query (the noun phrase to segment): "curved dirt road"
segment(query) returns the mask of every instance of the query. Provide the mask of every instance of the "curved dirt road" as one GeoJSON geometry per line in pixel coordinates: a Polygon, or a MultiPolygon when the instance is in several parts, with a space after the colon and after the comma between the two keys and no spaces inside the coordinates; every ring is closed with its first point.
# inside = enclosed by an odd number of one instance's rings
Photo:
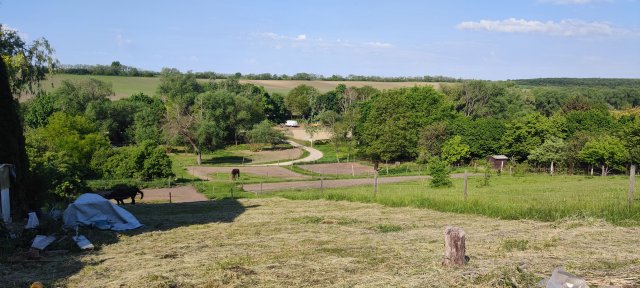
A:
{"type": "Polygon", "coordinates": [[[300,159],[283,162],[277,163],[265,164],[247,165],[250,166],[284,166],[293,165],[294,163],[305,162],[309,162],[317,160],[323,157],[323,153],[317,149],[306,146],[304,146],[295,142],[291,140],[286,141],[294,147],[301,148],[309,152],[310,153],[307,157],[300,159]]]}

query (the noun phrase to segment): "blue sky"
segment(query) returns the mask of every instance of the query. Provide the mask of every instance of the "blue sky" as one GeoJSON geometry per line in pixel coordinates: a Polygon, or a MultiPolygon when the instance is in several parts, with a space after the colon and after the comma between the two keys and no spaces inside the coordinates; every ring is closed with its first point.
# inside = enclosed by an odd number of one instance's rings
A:
{"type": "Polygon", "coordinates": [[[173,67],[181,70],[253,73],[287,73],[307,72],[320,74],[402,76],[440,75],[456,77],[493,80],[544,77],[607,77],[640,78],[640,0],[634,0],[400,1],[121,1],[70,1],[0,0],[0,23],[18,31],[29,40],[45,36],[56,50],[56,55],[63,64],[109,64],[116,59],[126,65],[152,70],[173,67]]]}

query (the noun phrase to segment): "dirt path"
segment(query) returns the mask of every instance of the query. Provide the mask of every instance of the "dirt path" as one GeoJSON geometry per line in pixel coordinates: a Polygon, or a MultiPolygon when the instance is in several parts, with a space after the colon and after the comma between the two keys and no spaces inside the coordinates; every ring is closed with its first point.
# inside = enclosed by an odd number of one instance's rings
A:
{"type": "Polygon", "coordinates": [[[206,201],[209,199],[202,194],[196,191],[194,187],[190,186],[180,186],[178,187],[169,188],[151,189],[143,189],[144,197],[142,200],[137,200],[140,202],[169,202],[170,194],[171,192],[171,202],[176,203],[187,202],[191,202],[206,201]]]}
{"type": "Polygon", "coordinates": [[[323,157],[323,153],[317,149],[301,145],[293,141],[289,140],[286,141],[289,143],[294,147],[301,148],[309,152],[309,156],[308,156],[304,158],[285,162],[258,165],[261,166],[284,166],[293,165],[294,163],[305,162],[309,162],[317,160],[323,157]]]}
{"type": "Polygon", "coordinates": [[[231,170],[235,168],[240,169],[240,173],[248,173],[263,176],[287,179],[297,179],[302,180],[312,178],[309,176],[300,174],[281,167],[269,166],[250,166],[246,165],[244,166],[213,167],[197,166],[192,166],[186,167],[189,173],[203,180],[211,180],[208,174],[215,173],[228,173],[230,174],[231,170]]]}
{"type": "Polygon", "coordinates": [[[366,175],[373,172],[373,167],[360,164],[361,163],[349,162],[344,163],[337,163],[315,164],[299,165],[300,168],[313,172],[321,174],[337,175],[366,175]]]}
{"type": "Polygon", "coordinates": [[[252,151],[248,150],[244,150],[236,151],[243,156],[252,160],[250,165],[265,163],[270,162],[283,161],[287,161],[294,160],[300,158],[303,154],[303,150],[300,148],[292,148],[294,149],[271,150],[265,150],[257,152],[252,151]]]}

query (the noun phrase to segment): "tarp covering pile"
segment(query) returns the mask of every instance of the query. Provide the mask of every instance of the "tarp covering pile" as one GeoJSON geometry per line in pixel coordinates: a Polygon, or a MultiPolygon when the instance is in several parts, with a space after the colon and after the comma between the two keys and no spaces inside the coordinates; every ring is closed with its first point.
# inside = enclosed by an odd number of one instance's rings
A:
{"type": "Polygon", "coordinates": [[[107,200],[98,194],[87,193],[79,196],[76,201],[68,206],[63,215],[63,219],[65,227],[73,228],[79,225],[93,226],[97,223],[103,223],[107,220],[111,230],[120,231],[135,229],[144,226],[131,213],[107,200]]]}

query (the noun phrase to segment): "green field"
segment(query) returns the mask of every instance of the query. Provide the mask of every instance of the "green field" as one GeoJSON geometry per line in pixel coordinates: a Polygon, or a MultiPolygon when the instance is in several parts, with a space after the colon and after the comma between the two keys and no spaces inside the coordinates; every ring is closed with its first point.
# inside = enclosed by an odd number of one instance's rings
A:
{"type": "MultiPolygon", "coordinates": [[[[370,203],[378,203],[394,207],[411,207],[426,208],[446,212],[483,215],[503,219],[528,219],[546,221],[554,221],[569,218],[584,218],[603,219],[617,225],[628,226],[640,226],[640,198],[636,192],[632,210],[627,205],[628,177],[621,176],[601,177],[529,175],[524,177],[493,176],[489,186],[481,187],[482,177],[471,177],[468,186],[468,199],[463,201],[463,179],[453,179],[453,188],[430,188],[427,181],[380,185],[378,195],[374,196],[371,186],[364,186],[333,189],[274,192],[270,195],[296,200],[323,199],[341,201],[350,201],[370,203]]],[[[640,189],[640,183],[636,181],[636,191],[640,189]]]]}
{"type": "MultiPolygon", "coordinates": [[[[119,99],[127,97],[135,93],[142,92],[148,95],[154,95],[157,87],[160,82],[160,77],[137,77],[115,76],[89,75],[55,74],[42,83],[44,89],[50,91],[59,85],[63,80],[75,81],[90,78],[94,78],[112,83],[115,94],[112,99],[119,99]]],[[[417,82],[377,82],[355,81],[315,81],[293,80],[240,80],[241,83],[250,83],[264,87],[269,93],[281,93],[285,94],[295,87],[302,84],[313,86],[322,92],[326,92],[332,90],[339,84],[344,84],[348,86],[353,86],[360,87],[368,85],[378,89],[390,89],[395,88],[428,85],[439,87],[439,83],[417,82]]],[[[206,82],[209,80],[197,79],[201,82],[206,82]]]]}

